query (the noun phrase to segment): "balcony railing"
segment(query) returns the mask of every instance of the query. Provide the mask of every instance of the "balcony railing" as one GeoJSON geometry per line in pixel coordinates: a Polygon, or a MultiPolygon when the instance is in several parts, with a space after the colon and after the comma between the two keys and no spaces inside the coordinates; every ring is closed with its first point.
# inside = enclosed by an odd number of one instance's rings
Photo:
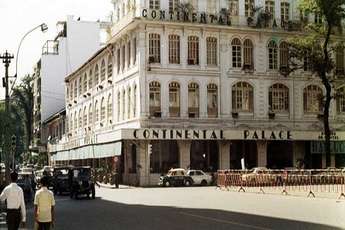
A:
{"type": "Polygon", "coordinates": [[[59,45],[58,41],[52,40],[48,40],[44,45],[42,48],[42,55],[58,55],[58,51],[59,45]]]}

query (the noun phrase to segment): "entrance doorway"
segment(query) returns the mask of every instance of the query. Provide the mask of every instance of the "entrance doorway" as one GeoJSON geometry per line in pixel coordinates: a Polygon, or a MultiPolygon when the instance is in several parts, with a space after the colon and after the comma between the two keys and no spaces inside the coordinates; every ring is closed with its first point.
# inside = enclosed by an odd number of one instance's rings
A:
{"type": "Polygon", "coordinates": [[[268,143],[267,150],[267,164],[268,168],[273,169],[283,169],[287,167],[293,167],[293,147],[292,142],[280,141],[272,141],[268,143]]]}
{"type": "Polygon", "coordinates": [[[241,159],[244,158],[245,164],[246,169],[250,169],[257,166],[257,146],[255,141],[245,141],[239,140],[237,141],[233,141],[231,142],[230,153],[230,168],[233,169],[241,169],[241,159]]]}
{"type": "Polygon", "coordinates": [[[214,172],[218,170],[219,166],[219,151],[218,142],[216,141],[192,141],[190,153],[190,168],[193,169],[197,169],[202,170],[208,172],[214,172]]]}

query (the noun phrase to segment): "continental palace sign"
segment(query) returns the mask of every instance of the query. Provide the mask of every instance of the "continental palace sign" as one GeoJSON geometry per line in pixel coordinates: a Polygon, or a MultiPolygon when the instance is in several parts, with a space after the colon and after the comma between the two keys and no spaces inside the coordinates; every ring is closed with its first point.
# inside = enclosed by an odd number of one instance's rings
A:
{"type": "Polygon", "coordinates": [[[146,8],[142,10],[141,15],[143,18],[148,19],[160,21],[187,22],[192,23],[207,24],[224,25],[231,26],[231,18],[229,13],[225,11],[221,11],[217,14],[208,14],[204,12],[195,12],[179,11],[177,10],[168,12],[164,10],[146,9],[146,8]]]}

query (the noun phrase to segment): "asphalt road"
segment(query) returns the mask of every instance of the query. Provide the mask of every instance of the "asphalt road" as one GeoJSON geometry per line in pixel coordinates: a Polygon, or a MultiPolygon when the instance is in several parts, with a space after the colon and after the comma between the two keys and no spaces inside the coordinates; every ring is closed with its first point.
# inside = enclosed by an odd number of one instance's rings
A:
{"type": "MultiPolygon", "coordinates": [[[[196,187],[192,188],[147,188],[97,189],[97,198],[93,200],[84,199],[72,200],[67,196],[56,196],[57,205],[56,224],[55,229],[68,230],[112,230],[116,229],[165,230],[189,230],[193,229],[202,230],[210,229],[221,230],[265,230],[270,229],[289,230],[298,229],[309,230],[345,229],[345,200],[341,201],[326,199],[305,198],[273,195],[235,193],[217,190],[213,187],[196,187]]],[[[28,218],[27,229],[33,229],[33,211],[31,205],[28,209],[28,218]]],[[[0,230],[6,228],[0,217],[0,230]]]]}

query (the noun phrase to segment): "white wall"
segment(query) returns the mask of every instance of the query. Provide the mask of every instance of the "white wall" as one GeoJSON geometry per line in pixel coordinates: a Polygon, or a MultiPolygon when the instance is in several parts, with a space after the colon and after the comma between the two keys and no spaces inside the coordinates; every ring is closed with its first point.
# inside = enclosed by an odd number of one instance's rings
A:
{"type": "Polygon", "coordinates": [[[59,43],[59,51],[58,55],[50,54],[46,55],[42,55],[42,66],[41,70],[42,88],[41,120],[43,121],[60,110],[65,107],[65,95],[64,78],[74,71],[90,58],[100,47],[100,27],[98,22],[87,22],[74,20],[72,16],[67,16],[67,37],[61,37],[58,39],[59,43]]]}

